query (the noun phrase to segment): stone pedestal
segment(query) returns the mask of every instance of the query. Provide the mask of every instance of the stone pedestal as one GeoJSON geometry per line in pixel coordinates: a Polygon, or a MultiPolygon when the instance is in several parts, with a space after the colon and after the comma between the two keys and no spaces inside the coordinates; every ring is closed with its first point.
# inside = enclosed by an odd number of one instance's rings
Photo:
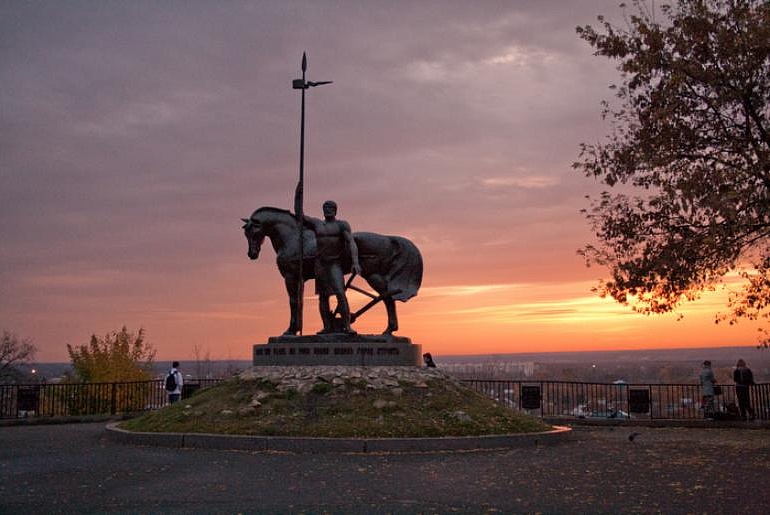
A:
{"type": "Polygon", "coordinates": [[[353,335],[340,333],[335,334],[269,337],[267,344],[257,344],[253,346],[253,366],[266,366],[271,365],[284,366],[337,365],[360,366],[422,366],[421,345],[412,344],[409,338],[378,335],[353,335]]]}

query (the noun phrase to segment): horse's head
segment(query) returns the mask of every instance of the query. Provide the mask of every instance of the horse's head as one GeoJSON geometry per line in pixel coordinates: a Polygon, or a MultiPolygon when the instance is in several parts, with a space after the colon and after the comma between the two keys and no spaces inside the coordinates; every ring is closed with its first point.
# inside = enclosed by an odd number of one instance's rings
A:
{"type": "Polygon", "coordinates": [[[252,215],[252,217],[247,219],[245,218],[240,219],[244,222],[243,229],[248,242],[248,257],[253,260],[257,259],[259,256],[260,250],[265,237],[265,233],[260,220],[252,215]]]}

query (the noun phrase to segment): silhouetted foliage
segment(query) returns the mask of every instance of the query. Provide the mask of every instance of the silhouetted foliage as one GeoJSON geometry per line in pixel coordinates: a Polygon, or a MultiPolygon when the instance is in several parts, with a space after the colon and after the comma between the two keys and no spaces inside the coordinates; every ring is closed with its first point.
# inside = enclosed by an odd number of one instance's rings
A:
{"type": "Polygon", "coordinates": [[[76,347],[66,344],[71,359],[73,368],[78,379],[85,382],[141,381],[151,379],[151,370],[155,352],[151,344],[145,342],[145,336],[144,329],[140,328],[137,334],[129,332],[125,326],[119,332],[114,331],[101,338],[92,334],[89,345],[81,345],[76,347]]]}
{"type": "MultiPolygon", "coordinates": [[[[622,28],[600,19],[602,33],[589,26],[577,28],[578,35],[596,49],[596,55],[618,60],[623,84],[613,86],[619,107],[604,103],[603,117],[611,122],[611,133],[603,143],[581,145],[580,159],[573,167],[615,189],[591,200],[591,208],[584,211],[600,242],[580,250],[590,264],[606,265],[613,275],[597,291],[646,314],[668,312],[723,282],[730,271],[743,277],[742,290],[731,293],[727,313],[717,315],[717,322],[770,319],[770,3],[757,0],[681,0],[652,12],[645,2],[635,0],[622,28]]],[[[761,345],[768,346],[770,333],[763,329],[761,345]]]]}
{"type": "Polygon", "coordinates": [[[17,335],[4,329],[0,343],[0,379],[6,380],[13,379],[17,379],[21,374],[17,367],[30,363],[34,357],[37,349],[30,339],[17,337],[17,335]]]}

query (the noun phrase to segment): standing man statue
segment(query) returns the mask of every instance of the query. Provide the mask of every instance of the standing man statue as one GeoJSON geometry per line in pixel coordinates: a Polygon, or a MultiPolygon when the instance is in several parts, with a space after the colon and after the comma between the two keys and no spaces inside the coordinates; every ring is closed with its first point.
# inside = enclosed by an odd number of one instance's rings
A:
{"type": "Polygon", "coordinates": [[[348,251],[351,259],[353,273],[360,274],[361,270],[358,257],[358,250],[348,222],[336,219],[337,204],[330,200],[323,203],[324,220],[303,216],[304,225],[315,233],[317,248],[317,257],[315,263],[315,272],[316,292],[319,296],[319,309],[324,328],[319,334],[335,332],[334,315],[330,309],[329,298],[333,293],[336,297],[337,304],[342,320],[342,331],[346,333],[355,333],[351,327],[351,319],[349,306],[345,293],[343,262],[348,256],[348,251]]]}

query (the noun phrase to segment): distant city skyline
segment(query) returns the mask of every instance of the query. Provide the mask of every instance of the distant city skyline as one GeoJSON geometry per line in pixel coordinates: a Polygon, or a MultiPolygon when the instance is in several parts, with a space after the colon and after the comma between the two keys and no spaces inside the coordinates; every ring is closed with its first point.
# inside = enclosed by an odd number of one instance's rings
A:
{"type": "MultiPolygon", "coordinates": [[[[697,383],[702,361],[706,359],[711,360],[719,381],[729,385],[732,381],[732,372],[738,358],[744,359],[753,370],[755,379],[759,383],[766,383],[770,377],[770,353],[760,349],[743,347],[660,349],[621,351],[546,352],[475,355],[434,355],[438,367],[447,372],[465,378],[532,379],[554,381],[577,380],[606,382],[621,380],[629,383],[660,382],[672,382],[686,384],[697,383]]],[[[252,360],[209,360],[202,358],[198,360],[181,360],[180,371],[192,378],[218,378],[231,376],[234,372],[248,368],[252,360]]],[[[24,369],[25,373],[35,369],[34,377],[54,382],[72,367],[68,362],[44,363],[38,362],[24,369]]],[[[171,365],[170,361],[159,360],[154,363],[153,374],[157,379],[163,378],[171,365]]]]}
{"type": "MultiPolygon", "coordinates": [[[[262,205],[292,209],[299,157],[299,93],[291,88],[304,50],[308,54],[308,80],[334,80],[334,84],[308,91],[305,211],[320,218],[322,201],[333,198],[353,230],[408,236],[421,250],[426,271],[419,296],[399,306],[400,332],[435,354],[455,354],[754,345],[757,324],[714,325],[714,314],[724,306],[726,291],[712,292],[681,310],[686,316],[645,317],[589,291],[607,271],[585,267],[576,250],[593,239],[580,210],[600,187],[571,169],[581,143],[601,140],[610,128],[600,118],[600,101],[613,99],[609,85],[620,80],[613,62],[593,56],[591,48],[575,34],[575,26],[595,23],[598,14],[620,21],[619,0],[571,2],[526,0],[519,2],[161,2],[3,2],[0,6],[0,50],[3,93],[0,97],[0,203],[4,222],[0,226],[0,327],[35,341],[39,361],[67,361],[66,344],[86,344],[91,334],[144,327],[161,360],[190,359],[197,351],[218,359],[249,359],[251,346],[287,329],[289,315],[286,294],[268,245],[257,262],[248,261],[240,220],[262,205]]],[[[385,329],[384,309],[377,305],[354,327],[361,333],[385,329]]],[[[306,287],[305,332],[321,329],[312,287],[306,287]]],[[[354,310],[366,302],[359,294],[350,295],[354,310]]]]}

